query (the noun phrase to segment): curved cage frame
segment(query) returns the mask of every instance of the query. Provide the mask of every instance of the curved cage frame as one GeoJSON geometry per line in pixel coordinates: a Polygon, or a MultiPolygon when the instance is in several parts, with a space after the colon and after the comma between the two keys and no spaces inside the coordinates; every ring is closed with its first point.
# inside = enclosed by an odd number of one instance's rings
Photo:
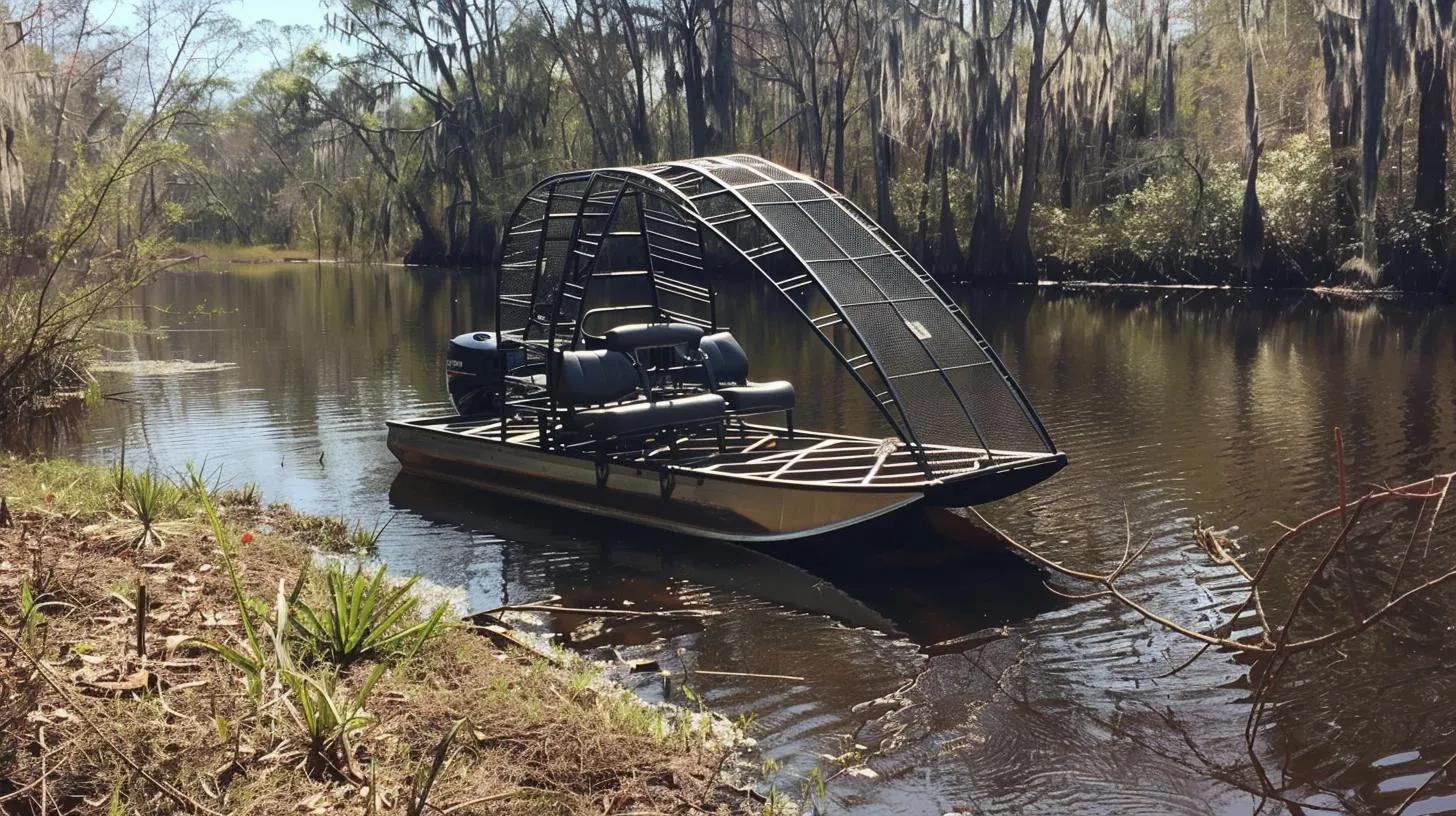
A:
{"type": "Polygon", "coordinates": [[[719,328],[707,241],[732,249],[736,262],[760,275],[778,290],[871,400],[931,480],[965,471],[964,449],[980,449],[993,465],[1000,455],[1057,454],[1050,435],[998,355],[964,313],[914,257],[846,197],[817,180],[751,155],[732,155],[633,167],[575,171],[549,177],[535,186],[513,211],[502,246],[495,318],[502,339],[518,341],[526,350],[524,370],[545,373],[548,396],[553,391],[551,353],[579,347],[591,338],[585,323],[602,310],[588,308],[592,280],[599,276],[643,278],[652,302],[610,308],[649,312],[650,319],[689,322],[711,332],[719,328]],[[614,269],[607,246],[638,241],[642,269],[614,269]],[[826,304],[829,311],[812,316],[803,300],[826,304]]]}

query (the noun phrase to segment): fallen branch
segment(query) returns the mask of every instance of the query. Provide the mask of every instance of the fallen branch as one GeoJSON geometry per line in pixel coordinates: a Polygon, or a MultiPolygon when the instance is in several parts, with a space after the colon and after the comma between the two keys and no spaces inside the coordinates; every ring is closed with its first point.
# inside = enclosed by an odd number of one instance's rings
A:
{"type": "Polygon", "coordinates": [[[625,617],[690,618],[702,618],[720,615],[720,611],[707,609],[645,610],[634,610],[615,608],[581,608],[528,603],[501,606],[479,614],[495,616],[503,612],[546,612],[604,617],[611,616],[625,617]]]}
{"type": "MultiPolygon", "coordinates": [[[[1247,593],[1220,625],[1204,630],[1183,625],[1125,594],[1117,583],[1148,549],[1148,542],[1134,549],[1130,522],[1124,509],[1126,527],[1122,556],[1109,571],[1099,573],[1067,566],[1012,538],[972,508],[972,513],[1014,551],[1055,574],[1094,586],[1090,593],[1053,592],[1077,600],[1109,598],[1165,630],[1200,644],[1194,654],[1162,677],[1178,673],[1215,646],[1253,658],[1252,689],[1243,735],[1245,752],[1266,798],[1294,805],[1284,794],[1287,780],[1274,781],[1260,756],[1258,739],[1282,677],[1296,655],[1323,649],[1338,649],[1418,599],[1456,581],[1456,564],[1425,565],[1431,577],[1405,588],[1417,541],[1424,531],[1426,556],[1431,553],[1431,539],[1456,473],[1447,473],[1397,487],[1375,486],[1353,503],[1348,499],[1343,459],[1343,439],[1336,433],[1338,504],[1293,526],[1280,524],[1283,533],[1266,549],[1256,570],[1245,567],[1234,545],[1202,526],[1195,529],[1194,539],[1211,564],[1235,570],[1247,583],[1247,593]],[[1404,542],[1392,578],[1380,578],[1374,590],[1384,594],[1384,604],[1368,611],[1356,580],[1353,544],[1358,526],[1376,507],[1390,503],[1420,503],[1410,536],[1404,542]],[[1292,600],[1277,624],[1269,620],[1260,591],[1287,550],[1321,524],[1337,520],[1339,528],[1302,580],[1294,582],[1292,600]],[[1345,616],[1331,615],[1329,609],[1313,602],[1318,592],[1340,578],[1331,569],[1336,562],[1343,566],[1345,616]],[[1228,634],[1238,619],[1251,610],[1258,620],[1259,636],[1235,639],[1228,634]]],[[[1401,806],[1402,812],[1434,779],[1448,774],[1456,763],[1454,754],[1401,806]]],[[[1391,530],[1389,522],[1374,535],[1379,536],[1391,530]]]]}
{"type": "Polygon", "coordinates": [[[796,681],[805,681],[806,677],[788,675],[742,672],[695,669],[690,673],[697,675],[769,679],[774,679],[796,681]]]}
{"type": "Polygon", "coordinates": [[[153,785],[166,796],[181,806],[209,816],[223,816],[221,813],[205,806],[172,785],[152,775],[109,737],[86,712],[83,703],[77,698],[72,696],[53,676],[49,667],[31,653],[28,648],[7,631],[0,629],[0,634],[9,642],[13,649],[23,655],[36,669],[41,678],[65,700],[70,709],[98,736],[109,750],[135,773],[153,785]]]}

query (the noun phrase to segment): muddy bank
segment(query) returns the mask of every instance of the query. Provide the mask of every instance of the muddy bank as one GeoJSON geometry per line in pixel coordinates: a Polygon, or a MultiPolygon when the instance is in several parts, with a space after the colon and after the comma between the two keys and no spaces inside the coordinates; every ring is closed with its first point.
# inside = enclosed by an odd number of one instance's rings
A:
{"type": "Polygon", "coordinates": [[[743,746],[721,718],[648,704],[602,679],[599,668],[574,657],[552,658],[487,638],[459,620],[459,605],[446,590],[407,585],[363,562],[379,532],[260,503],[254,487],[223,487],[211,474],[124,474],[117,469],[0,458],[0,715],[0,811],[19,813],[239,813],[248,812],[733,813],[763,810],[763,797],[739,788],[724,771],[743,746]]]}

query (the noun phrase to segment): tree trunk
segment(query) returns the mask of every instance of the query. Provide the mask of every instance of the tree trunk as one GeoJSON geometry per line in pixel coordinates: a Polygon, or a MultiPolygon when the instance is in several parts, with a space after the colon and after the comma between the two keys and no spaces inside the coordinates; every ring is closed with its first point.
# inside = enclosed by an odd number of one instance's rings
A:
{"type": "Polygon", "coordinates": [[[894,161],[893,144],[888,133],[884,133],[882,102],[875,78],[878,72],[873,66],[866,75],[868,116],[871,134],[875,200],[877,221],[887,232],[898,240],[902,238],[894,210],[890,192],[891,180],[894,174],[894,161]]]}
{"type": "Polygon", "coordinates": [[[845,186],[845,132],[847,124],[845,113],[845,105],[846,83],[842,73],[836,73],[834,88],[832,137],[834,153],[832,183],[835,190],[843,190],[845,186]]]}
{"type": "Polygon", "coordinates": [[[634,88],[631,132],[634,149],[637,154],[638,161],[645,164],[655,160],[651,137],[651,125],[648,118],[646,82],[644,60],[635,22],[633,11],[626,0],[621,0],[620,11],[629,61],[632,66],[634,88]]]}
{"type": "Polygon", "coordinates": [[[1351,152],[1355,144],[1359,112],[1358,93],[1352,100],[1346,94],[1340,71],[1340,53],[1348,53],[1353,46],[1353,34],[1344,18],[1321,21],[1321,48],[1324,71],[1324,91],[1329,143],[1331,150],[1332,172],[1335,185],[1335,216],[1343,234],[1329,238],[1327,251],[1331,250],[1353,232],[1356,226],[1357,202],[1358,197],[1355,165],[1351,152]]]}
{"type": "Polygon", "coordinates": [[[1037,0],[1035,16],[1031,21],[1033,31],[1031,61],[1028,73],[1024,120],[1025,126],[1021,173],[1016,211],[1009,239],[1009,251],[1006,257],[1006,277],[1016,280],[1031,280],[1035,278],[1035,262],[1030,244],[1029,229],[1043,148],[1044,122],[1044,108],[1042,102],[1046,23],[1051,6],[1050,0],[1037,0]]]}
{"type": "Polygon", "coordinates": [[[1262,149],[1256,84],[1254,79],[1252,54],[1246,50],[1245,70],[1246,78],[1245,121],[1246,129],[1248,164],[1243,200],[1238,258],[1239,273],[1245,285],[1262,285],[1268,283],[1263,278],[1265,226],[1262,210],[1257,193],[1258,164],[1262,149]]]}
{"type": "Polygon", "coordinates": [[[446,259],[447,251],[446,245],[438,229],[432,221],[425,207],[415,194],[406,192],[405,197],[405,205],[420,233],[403,259],[406,264],[438,264],[446,259]]]}
{"type": "Polygon", "coordinates": [[[950,195],[948,177],[948,166],[951,154],[944,144],[940,154],[941,183],[940,222],[940,244],[936,254],[936,270],[939,275],[946,278],[953,278],[960,273],[965,263],[965,258],[960,246],[956,230],[954,217],[950,204],[950,195]]]}
{"type": "Polygon", "coordinates": [[[1367,283],[1378,287],[1382,281],[1376,231],[1376,210],[1380,163],[1383,157],[1383,122],[1390,51],[1394,37],[1392,0],[1370,0],[1367,10],[1368,21],[1361,20],[1365,30],[1361,77],[1362,107],[1361,148],[1361,271],[1367,283]]]}
{"type": "Polygon", "coordinates": [[[1419,50],[1415,58],[1416,76],[1420,94],[1417,135],[1414,210],[1418,220],[1415,252],[1406,267],[1404,289],[1429,292],[1438,284],[1442,268],[1446,265],[1445,231],[1448,133],[1451,113],[1444,41],[1437,35],[1431,48],[1419,50]]]}
{"type": "Polygon", "coordinates": [[[924,160],[920,195],[917,212],[917,234],[916,247],[926,268],[934,268],[934,254],[930,246],[928,237],[929,221],[928,209],[934,169],[934,139],[927,141],[924,160]]]}
{"type": "Polygon", "coordinates": [[[714,149],[725,154],[736,151],[736,87],[733,19],[733,0],[708,0],[709,22],[709,55],[710,69],[707,83],[711,89],[711,142],[714,149]]]}
{"type": "Polygon", "coordinates": [[[706,89],[702,55],[696,44],[693,21],[689,18],[678,35],[682,40],[683,84],[688,128],[692,152],[695,157],[708,155],[712,150],[712,130],[708,123],[705,103],[706,89]]]}

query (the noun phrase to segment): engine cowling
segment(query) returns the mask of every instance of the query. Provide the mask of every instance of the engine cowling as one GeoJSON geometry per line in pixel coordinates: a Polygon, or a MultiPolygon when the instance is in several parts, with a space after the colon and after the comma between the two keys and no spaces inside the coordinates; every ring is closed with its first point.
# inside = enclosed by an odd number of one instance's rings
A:
{"type": "Polygon", "coordinates": [[[464,416],[479,415],[499,415],[501,411],[500,401],[504,377],[511,368],[520,364],[523,354],[519,348],[503,348],[496,335],[490,332],[471,332],[454,337],[449,344],[446,361],[446,381],[451,400],[458,413],[464,416]]]}

